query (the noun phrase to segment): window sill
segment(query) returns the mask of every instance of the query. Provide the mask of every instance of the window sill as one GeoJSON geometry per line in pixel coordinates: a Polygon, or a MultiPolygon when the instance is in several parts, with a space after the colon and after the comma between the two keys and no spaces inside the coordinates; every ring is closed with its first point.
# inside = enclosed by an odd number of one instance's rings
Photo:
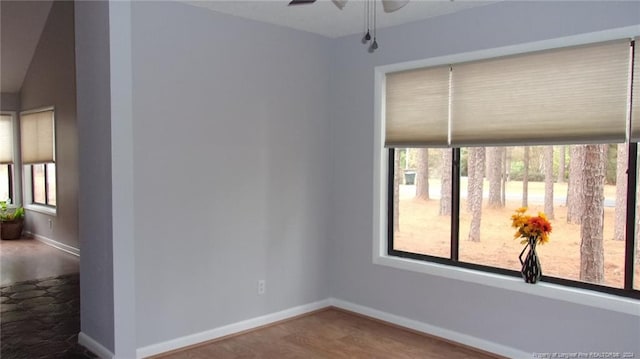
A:
{"type": "Polygon", "coordinates": [[[597,292],[548,283],[540,282],[534,285],[526,283],[521,279],[502,275],[435,263],[425,262],[418,260],[382,255],[374,256],[373,262],[375,264],[447,278],[474,283],[532,295],[613,311],[640,317],[640,301],[633,299],[597,292]]]}
{"type": "Polygon", "coordinates": [[[54,207],[45,206],[41,205],[34,204],[24,205],[25,210],[36,212],[48,215],[55,216],[57,215],[57,209],[54,207]]]}

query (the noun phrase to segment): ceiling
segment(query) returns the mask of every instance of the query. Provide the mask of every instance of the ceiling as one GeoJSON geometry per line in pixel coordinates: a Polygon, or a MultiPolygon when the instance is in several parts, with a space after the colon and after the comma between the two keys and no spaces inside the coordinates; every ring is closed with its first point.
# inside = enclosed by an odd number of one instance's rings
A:
{"type": "Polygon", "coordinates": [[[0,5],[0,88],[1,92],[15,93],[19,92],[47,19],[53,0],[41,1],[13,1],[1,0],[0,5]]]}
{"type": "MultiPolygon", "coordinates": [[[[364,32],[365,4],[363,0],[351,0],[340,10],[331,0],[319,0],[310,5],[287,6],[289,0],[237,1],[196,1],[180,0],[192,5],[223,13],[319,34],[331,38],[364,32]]],[[[15,93],[19,92],[47,19],[53,0],[33,1],[19,1],[1,0],[0,5],[0,92],[15,93]]],[[[434,17],[492,3],[499,0],[490,1],[412,0],[404,7],[393,13],[384,13],[380,0],[376,0],[377,11],[377,27],[382,28],[434,17]]]]}
{"type": "MultiPolygon", "coordinates": [[[[364,32],[365,4],[364,0],[349,0],[341,11],[331,0],[319,0],[312,4],[292,6],[287,6],[289,0],[243,1],[192,1],[182,0],[192,5],[207,8],[219,12],[305,31],[315,33],[332,38],[364,32]]],[[[382,28],[411,22],[451,13],[496,2],[496,0],[490,1],[412,0],[404,7],[392,13],[384,13],[380,0],[376,0],[377,12],[377,27],[382,28]]]]}

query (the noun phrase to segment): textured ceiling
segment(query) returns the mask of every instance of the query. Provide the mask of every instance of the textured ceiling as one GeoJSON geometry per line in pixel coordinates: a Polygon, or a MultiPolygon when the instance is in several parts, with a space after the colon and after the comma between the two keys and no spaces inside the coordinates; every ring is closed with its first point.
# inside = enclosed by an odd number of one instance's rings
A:
{"type": "Polygon", "coordinates": [[[0,5],[0,82],[1,92],[15,93],[20,91],[24,79],[48,16],[52,4],[52,0],[44,1],[13,1],[1,0],[0,5]]]}
{"type": "MultiPolygon", "coordinates": [[[[192,5],[207,8],[215,11],[310,32],[333,38],[363,32],[365,15],[365,2],[361,0],[349,0],[341,11],[331,0],[319,0],[312,4],[292,6],[287,6],[289,0],[267,0],[265,1],[184,1],[192,5]]],[[[496,2],[497,1],[461,1],[439,0],[412,0],[404,7],[392,13],[385,13],[382,9],[381,1],[376,0],[377,12],[377,28],[383,28],[451,13],[496,2]]]]}

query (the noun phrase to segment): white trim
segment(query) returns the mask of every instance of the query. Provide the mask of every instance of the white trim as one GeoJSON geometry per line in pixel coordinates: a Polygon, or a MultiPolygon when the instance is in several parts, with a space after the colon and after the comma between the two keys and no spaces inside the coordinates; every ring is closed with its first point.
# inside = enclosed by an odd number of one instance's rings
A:
{"type": "Polygon", "coordinates": [[[511,358],[526,358],[531,357],[532,353],[524,352],[512,347],[507,346],[469,335],[436,326],[392,314],[338,299],[331,298],[330,302],[332,306],[350,311],[414,330],[450,341],[481,350],[492,353],[511,358]]]}
{"type": "Polygon", "coordinates": [[[80,255],[80,249],[65,244],[54,240],[44,236],[27,231],[25,231],[25,234],[32,237],[37,240],[45,244],[55,248],[73,255],[79,257],[80,255]]]}
{"type": "Polygon", "coordinates": [[[234,323],[224,326],[185,336],[159,343],[154,344],[137,349],[136,354],[136,358],[144,358],[193,345],[227,336],[233,334],[256,328],[304,314],[330,306],[330,299],[323,300],[311,303],[250,319],[234,323]]]}
{"type": "Polygon", "coordinates": [[[95,340],[83,332],[78,333],[78,343],[83,346],[102,359],[111,359],[115,358],[115,355],[95,340]]]}
{"type": "Polygon", "coordinates": [[[512,55],[522,54],[559,48],[583,45],[600,42],[629,38],[630,40],[640,35],[640,24],[631,26],[608,30],[565,37],[532,42],[495,48],[442,56],[431,58],[386,65],[379,66],[375,67],[375,71],[384,74],[390,72],[394,72],[432,66],[448,65],[512,55]]]}
{"type": "MultiPolygon", "coordinates": [[[[57,216],[57,211],[56,207],[49,206],[37,204],[25,204],[24,207],[25,210],[36,212],[44,214],[53,216],[57,216]]],[[[30,171],[26,171],[24,172],[28,172],[30,171]]],[[[29,174],[29,178],[30,180],[30,176],[29,174]]],[[[30,189],[30,186],[26,186],[29,187],[30,189]]],[[[31,193],[30,191],[27,192],[31,193]]]]}
{"type": "Polygon", "coordinates": [[[49,111],[53,111],[55,115],[55,106],[43,106],[45,107],[40,107],[28,110],[22,111],[20,111],[20,115],[24,115],[36,113],[49,111]]]}
{"type": "MultiPolygon", "coordinates": [[[[260,327],[331,306],[363,315],[453,342],[473,348],[507,357],[520,358],[530,357],[531,354],[514,348],[473,336],[432,325],[338,299],[332,298],[323,300],[292,308],[201,332],[136,349],[136,358],[145,358],[231,335],[260,327]]],[[[80,332],[79,343],[93,351],[92,345],[100,345],[93,341],[87,345],[84,341],[89,338],[80,332]]],[[[97,351],[93,352],[103,358],[114,358],[112,357],[102,356],[97,351]]]]}
{"type": "Polygon", "coordinates": [[[452,279],[484,285],[521,293],[558,300],[591,307],[608,310],[634,316],[640,317],[640,300],[572,287],[550,283],[540,282],[534,285],[526,283],[520,278],[452,266],[443,264],[390,256],[382,254],[372,260],[375,264],[452,279]]]}
{"type": "Polygon", "coordinates": [[[387,184],[388,162],[387,153],[384,147],[384,82],[386,73],[421,67],[441,65],[542,50],[612,40],[640,35],[640,26],[636,25],[628,27],[555,39],[439,57],[428,59],[374,67],[375,93],[375,114],[373,160],[374,173],[373,186],[373,247],[372,260],[374,264],[479,284],[582,305],[614,311],[640,317],[640,300],[634,299],[550,283],[526,284],[521,279],[507,276],[435,263],[390,256],[387,255],[387,184]]]}

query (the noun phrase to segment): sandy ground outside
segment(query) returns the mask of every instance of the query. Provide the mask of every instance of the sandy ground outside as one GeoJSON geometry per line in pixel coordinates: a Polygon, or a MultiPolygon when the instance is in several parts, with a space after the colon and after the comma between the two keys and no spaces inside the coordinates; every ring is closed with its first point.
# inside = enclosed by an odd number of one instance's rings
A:
{"type": "MultiPolygon", "coordinates": [[[[517,270],[521,270],[518,257],[524,246],[519,240],[513,239],[514,230],[511,226],[511,216],[521,204],[521,182],[507,185],[507,196],[515,199],[507,200],[504,208],[493,209],[487,208],[485,196],[481,225],[481,242],[472,242],[467,240],[470,228],[471,214],[466,211],[465,193],[461,205],[459,258],[461,261],[517,270]]],[[[450,257],[450,217],[439,216],[439,184],[435,180],[430,192],[434,199],[420,200],[414,198],[415,186],[405,185],[401,186],[400,206],[400,230],[395,239],[395,248],[399,250],[444,257],[450,257]]],[[[550,242],[537,248],[544,275],[579,280],[580,264],[580,246],[581,242],[580,225],[566,223],[567,207],[557,203],[554,207],[553,231],[550,238],[550,242]]],[[[613,241],[615,208],[606,206],[604,218],[604,259],[605,285],[622,289],[624,281],[624,241],[613,241]]],[[[530,199],[529,214],[536,214],[544,209],[541,201],[544,190],[544,183],[534,183],[529,187],[530,199]]],[[[555,189],[556,196],[555,203],[561,202],[566,195],[566,184],[558,184],[555,189]]],[[[634,288],[640,289],[640,262],[636,256],[634,283],[634,288]]],[[[615,186],[607,186],[605,196],[608,202],[615,201],[615,186]]],[[[461,188],[466,188],[464,181],[461,188]]]]}

